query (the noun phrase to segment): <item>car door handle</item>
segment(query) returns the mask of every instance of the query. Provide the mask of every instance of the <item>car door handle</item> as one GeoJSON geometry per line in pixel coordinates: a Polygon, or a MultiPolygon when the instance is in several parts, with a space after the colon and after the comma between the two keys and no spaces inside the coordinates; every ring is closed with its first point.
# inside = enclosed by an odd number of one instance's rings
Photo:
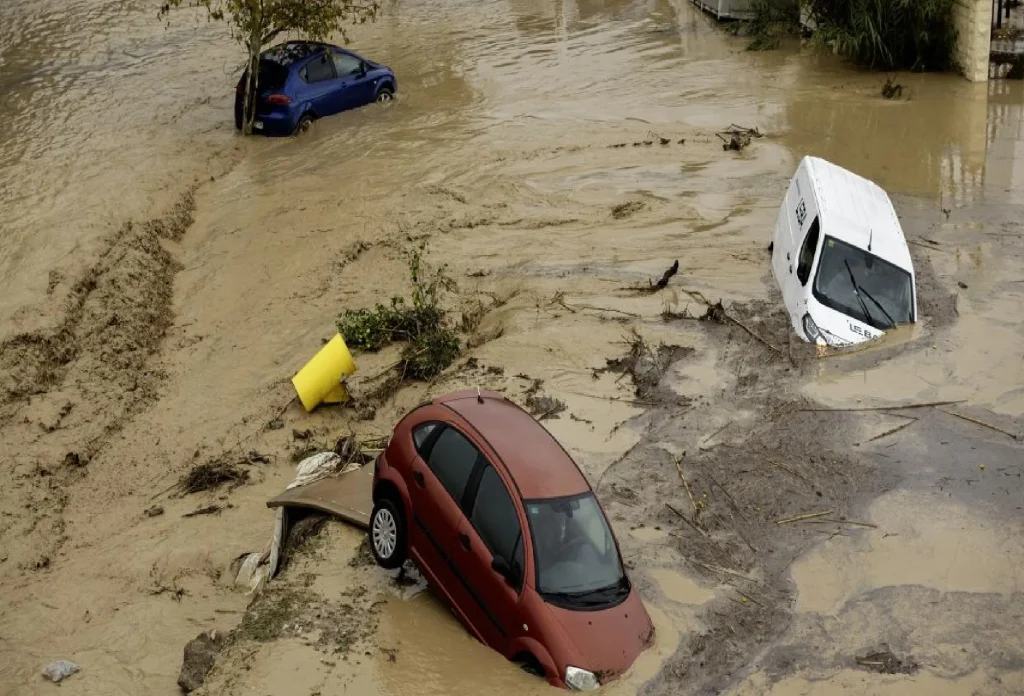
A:
{"type": "Polygon", "coordinates": [[[470,550],[470,540],[468,536],[464,533],[459,533],[459,537],[461,544],[465,550],[470,550]]]}
{"type": "Polygon", "coordinates": [[[413,472],[413,477],[417,484],[421,488],[425,487],[425,480],[424,475],[419,470],[413,472]]]}

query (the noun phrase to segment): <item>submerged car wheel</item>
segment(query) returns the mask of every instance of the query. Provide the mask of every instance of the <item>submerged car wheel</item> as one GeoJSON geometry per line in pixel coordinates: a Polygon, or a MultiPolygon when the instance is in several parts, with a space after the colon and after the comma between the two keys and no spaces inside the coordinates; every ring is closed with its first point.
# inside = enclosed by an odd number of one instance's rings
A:
{"type": "Polygon", "coordinates": [[[314,119],[312,115],[307,113],[300,118],[294,133],[299,134],[307,132],[310,128],[314,119]]]}
{"type": "Polygon", "coordinates": [[[393,101],[394,96],[393,92],[390,87],[383,87],[378,93],[375,99],[376,102],[384,104],[389,103],[393,101]]]}
{"type": "Polygon", "coordinates": [[[400,507],[391,499],[383,496],[375,505],[371,514],[369,536],[371,550],[376,561],[381,567],[388,569],[398,568],[404,563],[406,556],[406,533],[405,522],[400,507]]]}

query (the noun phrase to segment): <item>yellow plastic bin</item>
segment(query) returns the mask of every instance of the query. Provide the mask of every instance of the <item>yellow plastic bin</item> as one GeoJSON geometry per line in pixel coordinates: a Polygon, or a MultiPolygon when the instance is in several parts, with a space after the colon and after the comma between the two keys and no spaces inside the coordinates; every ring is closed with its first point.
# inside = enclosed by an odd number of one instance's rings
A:
{"type": "Polygon", "coordinates": [[[341,403],[348,400],[349,396],[342,381],[356,371],[356,365],[341,335],[337,333],[291,380],[303,406],[307,412],[311,411],[321,403],[341,403]]]}

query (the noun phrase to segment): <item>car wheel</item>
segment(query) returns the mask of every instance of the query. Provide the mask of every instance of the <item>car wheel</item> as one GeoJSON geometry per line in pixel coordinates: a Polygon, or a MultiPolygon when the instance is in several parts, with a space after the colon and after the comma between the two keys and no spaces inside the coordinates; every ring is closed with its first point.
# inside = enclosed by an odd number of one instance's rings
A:
{"type": "Polygon", "coordinates": [[[406,527],[401,508],[391,498],[383,497],[374,505],[370,520],[369,539],[372,553],[378,565],[386,569],[394,569],[400,567],[406,559],[406,527]]]}
{"type": "Polygon", "coordinates": [[[393,90],[389,87],[385,86],[380,89],[375,98],[376,103],[386,104],[392,102],[394,98],[393,90]]]}
{"type": "Polygon", "coordinates": [[[307,132],[310,128],[314,119],[312,115],[307,113],[300,118],[294,133],[299,134],[307,132]]]}

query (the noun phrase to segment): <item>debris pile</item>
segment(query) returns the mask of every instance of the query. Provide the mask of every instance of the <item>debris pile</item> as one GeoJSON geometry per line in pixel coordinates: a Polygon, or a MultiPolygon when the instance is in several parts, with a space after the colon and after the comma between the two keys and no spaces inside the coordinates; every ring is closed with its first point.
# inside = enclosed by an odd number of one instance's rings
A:
{"type": "Polygon", "coordinates": [[[757,128],[746,128],[732,123],[728,128],[716,134],[723,142],[723,150],[728,151],[741,151],[750,145],[753,139],[758,139],[764,136],[757,128]]]}

